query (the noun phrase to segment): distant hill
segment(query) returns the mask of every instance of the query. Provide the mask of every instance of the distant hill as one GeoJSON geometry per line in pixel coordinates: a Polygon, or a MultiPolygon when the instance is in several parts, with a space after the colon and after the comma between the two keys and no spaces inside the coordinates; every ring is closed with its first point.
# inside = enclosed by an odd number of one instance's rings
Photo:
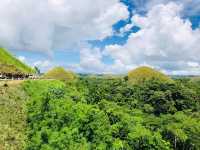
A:
{"type": "Polygon", "coordinates": [[[131,81],[129,82],[139,84],[145,81],[153,79],[158,80],[164,82],[173,82],[173,80],[171,78],[164,74],[156,70],[149,67],[143,66],[144,67],[140,67],[133,70],[128,73],[128,81],[131,81]]]}
{"type": "Polygon", "coordinates": [[[193,82],[200,82],[200,76],[192,76],[194,77],[189,77],[190,81],[193,82]]]}
{"type": "Polygon", "coordinates": [[[0,72],[9,73],[33,73],[35,72],[34,69],[33,69],[25,64],[21,62],[21,61],[16,58],[5,49],[4,48],[0,48],[0,72]]]}
{"type": "Polygon", "coordinates": [[[47,72],[43,77],[43,78],[50,79],[66,80],[70,80],[69,81],[76,79],[76,75],[72,72],[70,71],[66,71],[64,68],[60,67],[56,67],[52,69],[47,72]]]}

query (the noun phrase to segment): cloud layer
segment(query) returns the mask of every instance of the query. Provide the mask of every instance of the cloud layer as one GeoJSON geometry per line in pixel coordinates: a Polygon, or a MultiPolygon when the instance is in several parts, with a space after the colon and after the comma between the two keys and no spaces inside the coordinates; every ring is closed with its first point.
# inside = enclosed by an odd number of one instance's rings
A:
{"type": "Polygon", "coordinates": [[[179,4],[180,6],[181,4],[184,9],[182,9],[182,15],[185,16],[189,16],[198,15],[200,12],[200,1],[198,0],[130,0],[134,5],[136,8],[134,12],[138,13],[139,12],[147,12],[153,8],[155,6],[160,4],[164,4],[165,5],[169,3],[169,2],[173,2],[179,4]]]}
{"type": "MultiPolygon", "coordinates": [[[[80,61],[75,64],[65,64],[67,67],[80,72],[105,73],[124,73],[135,67],[143,65],[149,65],[160,69],[169,74],[200,74],[200,60],[198,57],[200,50],[200,28],[193,29],[191,21],[184,19],[188,16],[197,15],[200,11],[200,1],[184,0],[130,0],[136,7],[133,11],[131,22],[121,29],[120,35],[131,31],[132,26],[136,26],[140,28],[138,32],[130,34],[127,41],[124,45],[107,45],[105,49],[95,48],[91,48],[88,42],[90,40],[101,40],[113,35],[116,31],[113,31],[113,25],[121,20],[125,20],[129,18],[129,13],[126,5],[117,0],[40,0],[36,2],[35,0],[1,0],[0,11],[0,45],[10,49],[40,51],[46,53],[50,53],[54,50],[78,50],[80,53],[80,61]],[[106,56],[112,59],[112,63],[106,64],[104,60],[106,56]]],[[[55,61],[49,61],[44,59],[43,61],[39,60],[35,60],[32,64],[45,68],[54,66],[55,61]]],[[[20,57],[21,60],[28,61],[24,57],[20,57]]]]}
{"type": "MultiPolygon", "coordinates": [[[[182,5],[172,2],[165,4],[159,4],[154,6],[145,16],[141,16],[137,14],[132,17],[132,24],[130,24],[124,28],[130,28],[128,26],[137,26],[142,29],[136,33],[133,33],[130,35],[126,44],[122,46],[118,45],[110,45],[106,47],[104,53],[112,57],[116,62],[120,62],[122,65],[120,66],[137,66],[147,64],[163,70],[168,73],[173,74],[183,73],[196,74],[200,73],[200,69],[199,67],[200,61],[199,57],[200,47],[200,32],[199,28],[194,30],[192,29],[190,21],[182,19],[180,13],[183,9],[182,5]]],[[[126,67],[124,67],[124,71],[126,71],[126,67]]]]}
{"type": "Polygon", "coordinates": [[[124,5],[117,0],[86,0],[82,1],[78,0],[41,0],[37,1],[33,0],[1,0],[0,11],[0,45],[9,48],[15,49],[26,50],[43,51],[48,52],[54,49],[74,49],[85,43],[88,40],[102,39],[113,34],[112,25],[122,19],[128,18],[128,11],[125,5],[124,5]]]}

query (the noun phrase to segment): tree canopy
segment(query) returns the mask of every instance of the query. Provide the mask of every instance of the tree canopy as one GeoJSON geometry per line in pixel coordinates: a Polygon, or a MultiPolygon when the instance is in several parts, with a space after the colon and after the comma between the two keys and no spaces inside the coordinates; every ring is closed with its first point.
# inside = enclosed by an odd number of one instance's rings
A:
{"type": "Polygon", "coordinates": [[[61,150],[91,150],[95,149],[102,150],[142,150],[173,150],[198,150],[200,147],[199,143],[200,139],[200,100],[200,94],[198,94],[199,85],[194,86],[193,83],[182,81],[175,81],[172,83],[164,83],[159,80],[146,80],[141,84],[131,84],[121,78],[109,78],[81,77],[77,81],[70,84],[65,82],[53,80],[54,81],[28,81],[23,85],[24,89],[30,98],[27,104],[28,116],[27,120],[28,124],[28,139],[27,150],[45,149],[52,150],[56,149],[61,150]]]}

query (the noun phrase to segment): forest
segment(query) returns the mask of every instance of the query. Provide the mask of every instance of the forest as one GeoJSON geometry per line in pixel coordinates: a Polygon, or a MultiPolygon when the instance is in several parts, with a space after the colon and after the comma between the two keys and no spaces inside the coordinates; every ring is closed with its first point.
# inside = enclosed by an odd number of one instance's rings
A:
{"type": "MultiPolygon", "coordinates": [[[[9,110],[3,110],[4,106],[11,107],[15,106],[15,114],[10,113],[10,118],[7,117],[1,118],[1,129],[0,133],[4,133],[0,141],[0,147],[11,149],[42,150],[137,150],[200,150],[200,97],[200,81],[185,78],[175,79],[171,82],[164,82],[156,79],[146,80],[142,83],[130,83],[127,77],[116,77],[80,76],[71,81],[63,80],[44,80],[26,81],[22,83],[14,90],[8,85],[2,89],[12,92],[7,99],[17,99],[18,103],[13,104],[12,100],[9,104],[0,105],[1,109],[1,113],[9,110]],[[9,119],[9,125],[5,126],[9,119]],[[5,131],[5,128],[10,128],[5,131]]],[[[4,102],[0,97],[1,103],[4,102]]],[[[1,88],[1,94],[4,92],[1,88]]]]}
{"type": "Polygon", "coordinates": [[[200,0],[0,0],[0,137],[0,150],[200,150],[200,61],[199,57],[200,51],[200,0]]]}

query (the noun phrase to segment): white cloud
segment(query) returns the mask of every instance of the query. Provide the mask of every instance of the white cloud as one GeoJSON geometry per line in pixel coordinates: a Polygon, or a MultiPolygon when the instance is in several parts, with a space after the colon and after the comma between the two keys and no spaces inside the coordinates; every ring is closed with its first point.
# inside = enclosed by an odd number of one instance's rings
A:
{"type": "Polygon", "coordinates": [[[26,58],[23,56],[19,56],[18,59],[22,62],[26,62],[26,58]]]}
{"type": "MultiPolygon", "coordinates": [[[[184,20],[182,16],[197,14],[200,12],[200,1],[186,0],[155,0],[133,0],[136,5],[138,10],[136,11],[131,19],[131,23],[126,25],[120,32],[129,31],[134,25],[139,26],[141,30],[130,35],[126,44],[122,46],[120,45],[108,45],[103,52],[99,49],[93,49],[89,47],[87,41],[92,40],[102,39],[113,34],[112,25],[122,19],[127,19],[129,15],[127,7],[118,0],[40,0],[36,2],[35,0],[1,0],[0,11],[0,45],[9,48],[23,50],[30,50],[48,52],[52,52],[53,49],[80,49],[80,64],[72,64],[71,68],[78,70],[79,72],[108,73],[112,72],[117,73],[122,73],[141,65],[149,65],[165,71],[172,74],[179,73],[187,74],[188,73],[200,73],[200,60],[198,57],[200,50],[200,28],[193,30],[189,20],[184,20]],[[113,58],[114,62],[111,66],[104,63],[102,58],[106,55],[113,58]],[[146,11],[145,16],[141,16],[136,12],[146,11]]],[[[45,69],[53,66],[53,62],[40,60],[31,64],[45,69]]],[[[26,61],[24,57],[19,57],[22,61],[26,61]]]]}
{"type": "Polygon", "coordinates": [[[109,65],[104,63],[103,60],[104,55],[108,55],[99,49],[97,48],[91,49],[93,48],[86,48],[81,50],[80,60],[80,64],[73,67],[75,67],[73,69],[79,72],[96,73],[101,73],[105,74],[110,73],[116,73],[116,74],[120,73],[124,73],[124,71],[129,71],[127,70],[134,69],[132,68],[137,66],[131,65],[126,65],[122,63],[120,59],[118,59],[114,60],[113,64],[111,64],[109,65]]]}
{"type": "Polygon", "coordinates": [[[51,0],[41,0],[37,1],[33,0],[1,0],[0,11],[0,45],[8,48],[17,49],[40,51],[50,51],[53,49],[72,49],[78,47],[88,40],[102,39],[113,34],[112,25],[122,19],[128,19],[128,11],[125,5],[119,2],[119,0],[51,0]]]}
{"type": "Polygon", "coordinates": [[[40,71],[46,71],[54,66],[53,62],[52,62],[49,60],[36,60],[38,61],[29,60],[24,56],[19,56],[18,59],[23,62],[27,64],[32,67],[40,67],[38,68],[42,70],[40,71]]]}
{"type": "Polygon", "coordinates": [[[200,66],[200,64],[197,62],[189,62],[187,63],[189,67],[199,68],[200,66]]]}
{"type": "Polygon", "coordinates": [[[199,55],[200,49],[200,30],[198,29],[193,30],[191,26],[191,22],[188,20],[183,20],[180,13],[182,10],[184,8],[176,3],[170,2],[172,3],[155,5],[147,14],[146,16],[134,15],[132,19],[132,24],[139,26],[142,29],[136,33],[132,33],[129,38],[126,44],[122,46],[118,45],[113,45],[107,46],[104,53],[111,56],[115,60],[120,60],[123,65],[127,66],[131,66],[129,65],[137,66],[145,63],[160,69],[163,69],[170,73],[175,70],[181,70],[190,71],[195,69],[195,72],[200,72],[200,68],[193,64],[189,63],[190,62],[200,63],[199,55]]]}
{"type": "Polygon", "coordinates": [[[52,65],[50,61],[46,60],[42,61],[43,60],[39,60],[35,62],[34,61],[33,66],[34,66],[38,67],[42,69],[50,68],[52,65]]]}
{"type": "Polygon", "coordinates": [[[97,48],[93,49],[89,48],[85,48],[80,51],[80,62],[79,69],[81,72],[85,72],[86,71],[92,73],[97,73],[104,72],[105,68],[106,68],[106,66],[102,61],[103,56],[101,50],[97,48]]]}
{"type": "Polygon", "coordinates": [[[165,4],[165,5],[169,3],[170,2],[174,2],[178,4],[183,6],[182,13],[184,16],[188,16],[197,15],[200,13],[200,1],[198,0],[131,0],[134,4],[136,8],[135,10],[134,8],[135,13],[142,12],[147,12],[153,8],[155,6],[161,4],[165,4]]]}

